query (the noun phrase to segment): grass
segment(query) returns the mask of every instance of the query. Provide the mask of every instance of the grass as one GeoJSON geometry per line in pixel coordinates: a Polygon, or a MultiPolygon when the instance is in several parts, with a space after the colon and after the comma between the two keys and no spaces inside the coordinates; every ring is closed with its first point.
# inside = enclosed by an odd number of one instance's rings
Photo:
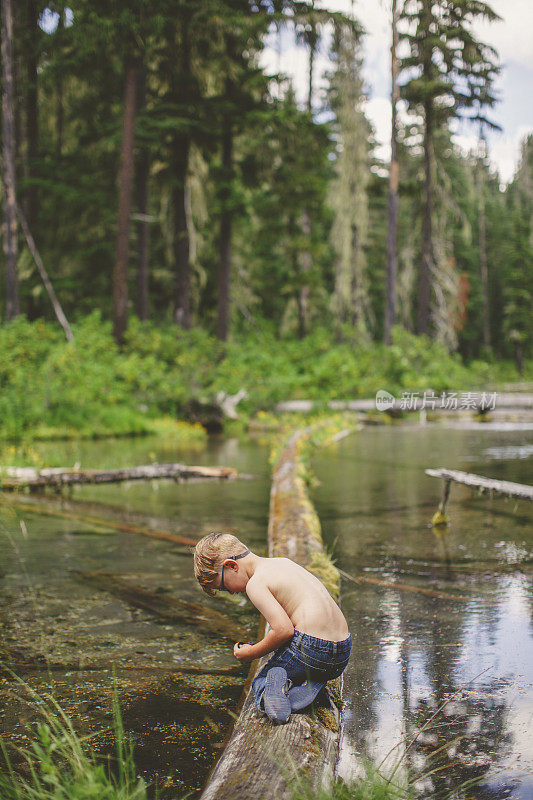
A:
{"type": "Polygon", "coordinates": [[[75,730],[71,720],[54,698],[50,695],[39,696],[25,683],[17,679],[29,699],[32,709],[38,709],[40,720],[29,729],[30,743],[29,748],[16,748],[17,760],[23,762],[24,768],[15,772],[6,744],[0,738],[0,746],[3,756],[4,764],[0,772],[0,797],[4,800],[148,800],[147,786],[143,779],[136,776],[132,743],[125,735],[116,690],[113,694],[113,723],[116,747],[116,759],[105,761],[94,754],[89,745],[89,737],[81,737],[75,730]]]}
{"type": "Polygon", "coordinates": [[[415,795],[409,785],[402,785],[394,782],[390,782],[375,769],[372,765],[368,764],[365,769],[365,778],[358,782],[346,783],[340,780],[327,789],[316,790],[303,782],[299,781],[292,795],[291,800],[414,800],[415,795]]]}
{"type": "MultiPolygon", "coordinates": [[[[357,765],[362,772],[361,778],[347,783],[342,780],[333,783],[330,787],[317,790],[306,777],[297,776],[293,783],[291,800],[414,800],[421,795],[417,788],[422,784],[429,782],[437,773],[442,777],[448,776],[455,765],[453,759],[443,765],[442,760],[450,749],[458,745],[463,737],[458,736],[441,744],[430,752],[425,752],[426,766],[423,771],[416,770],[414,774],[408,764],[408,755],[421,735],[429,732],[438,727],[445,707],[462,696],[464,689],[488,670],[484,670],[445,699],[418,727],[413,735],[402,738],[392,747],[378,765],[367,759],[361,759],[357,765]],[[383,766],[389,763],[392,759],[392,766],[383,766]]],[[[469,797],[469,789],[482,782],[484,775],[483,771],[455,784],[450,780],[450,785],[428,795],[426,787],[424,796],[430,796],[434,800],[457,800],[469,797]]]]}

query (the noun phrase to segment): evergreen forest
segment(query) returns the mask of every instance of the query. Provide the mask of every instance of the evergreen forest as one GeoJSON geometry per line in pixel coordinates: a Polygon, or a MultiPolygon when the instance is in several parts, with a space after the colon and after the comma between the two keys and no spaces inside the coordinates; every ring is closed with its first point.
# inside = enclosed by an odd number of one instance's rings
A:
{"type": "Polygon", "coordinates": [[[391,11],[392,154],[387,163],[377,156],[374,132],[365,112],[364,31],[354,6],[348,15],[311,0],[76,0],[70,3],[2,0],[4,278],[0,290],[4,425],[11,436],[63,403],[79,410],[77,392],[94,395],[135,392],[136,402],[174,415],[198,392],[220,390],[258,392],[256,407],[292,397],[362,396],[382,386],[441,389],[462,382],[462,388],[499,379],[516,380],[528,370],[532,339],[533,249],[533,136],[524,139],[520,163],[512,180],[505,187],[490,160],[486,139],[498,98],[493,85],[501,68],[497,51],[475,37],[474,24],[480,17],[501,24],[491,6],[478,0],[393,0],[391,11]],[[288,75],[266,68],[267,54],[294,41],[307,65],[305,98],[288,75]],[[478,144],[469,154],[455,146],[452,133],[457,120],[477,137],[478,144]],[[316,65],[326,53],[330,65],[324,85],[316,65]],[[20,396],[28,382],[30,371],[36,399],[20,396]],[[107,375],[86,377],[116,358],[107,375]],[[57,380],[56,397],[46,399],[47,386],[57,380]],[[71,400],[67,382],[79,371],[71,400]]]}

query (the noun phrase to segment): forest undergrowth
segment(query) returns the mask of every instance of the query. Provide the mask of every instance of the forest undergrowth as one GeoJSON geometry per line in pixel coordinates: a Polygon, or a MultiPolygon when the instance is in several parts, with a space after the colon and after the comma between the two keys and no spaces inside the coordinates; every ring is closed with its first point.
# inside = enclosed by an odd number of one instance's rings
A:
{"type": "MultiPolygon", "coordinates": [[[[324,403],[333,399],[371,398],[382,388],[400,397],[402,391],[474,391],[520,380],[512,361],[473,361],[465,365],[458,354],[450,354],[442,345],[399,328],[395,329],[392,346],[354,341],[347,336],[340,342],[325,328],[316,329],[304,339],[278,339],[266,325],[224,344],[200,328],[184,331],[169,323],[157,324],[132,319],[124,346],[119,348],[112,337],[111,326],[95,312],[73,324],[74,342],[66,342],[58,326],[42,320],[31,322],[21,317],[0,328],[0,440],[42,439],[166,433],[186,441],[204,435],[199,426],[183,424],[194,420],[194,405],[213,402],[220,391],[233,394],[244,388],[248,395],[238,406],[239,415],[245,423],[257,412],[272,409],[277,402],[294,399],[308,399],[324,403]]],[[[527,362],[523,380],[533,379],[533,365],[527,362]]]]}

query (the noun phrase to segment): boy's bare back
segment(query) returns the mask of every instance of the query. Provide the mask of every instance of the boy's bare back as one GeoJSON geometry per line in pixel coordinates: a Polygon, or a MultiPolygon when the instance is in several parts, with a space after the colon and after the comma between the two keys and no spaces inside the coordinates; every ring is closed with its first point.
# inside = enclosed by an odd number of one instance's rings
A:
{"type": "Polygon", "coordinates": [[[272,624],[270,617],[276,612],[275,604],[270,602],[269,595],[271,595],[288,616],[294,628],[299,631],[315,637],[335,641],[343,641],[349,634],[347,623],[340,609],[319,580],[304,568],[287,558],[259,558],[253,573],[246,586],[246,592],[253,603],[262,611],[272,624]]]}

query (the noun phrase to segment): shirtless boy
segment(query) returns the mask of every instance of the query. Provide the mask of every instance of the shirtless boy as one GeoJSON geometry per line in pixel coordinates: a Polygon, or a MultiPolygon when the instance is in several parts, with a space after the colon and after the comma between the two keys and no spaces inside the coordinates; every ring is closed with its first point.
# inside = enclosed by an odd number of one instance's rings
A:
{"type": "Polygon", "coordinates": [[[257,675],[252,683],[257,707],[278,723],[286,723],[292,711],[300,710],[313,702],[328,680],[339,676],[348,664],[351,648],[351,638],[346,621],[340,609],[319,580],[307,570],[287,558],[268,558],[257,556],[232,534],[210,533],[197,543],[194,554],[195,575],[203,590],[210,596],[215,596],[217,591],[246,594],[267,621],[270,628],[262,640],[253,645],[239,642],[234,645],[234,655],[239,661],[247,662],[273,652],[273,655],[257,675]]]}

